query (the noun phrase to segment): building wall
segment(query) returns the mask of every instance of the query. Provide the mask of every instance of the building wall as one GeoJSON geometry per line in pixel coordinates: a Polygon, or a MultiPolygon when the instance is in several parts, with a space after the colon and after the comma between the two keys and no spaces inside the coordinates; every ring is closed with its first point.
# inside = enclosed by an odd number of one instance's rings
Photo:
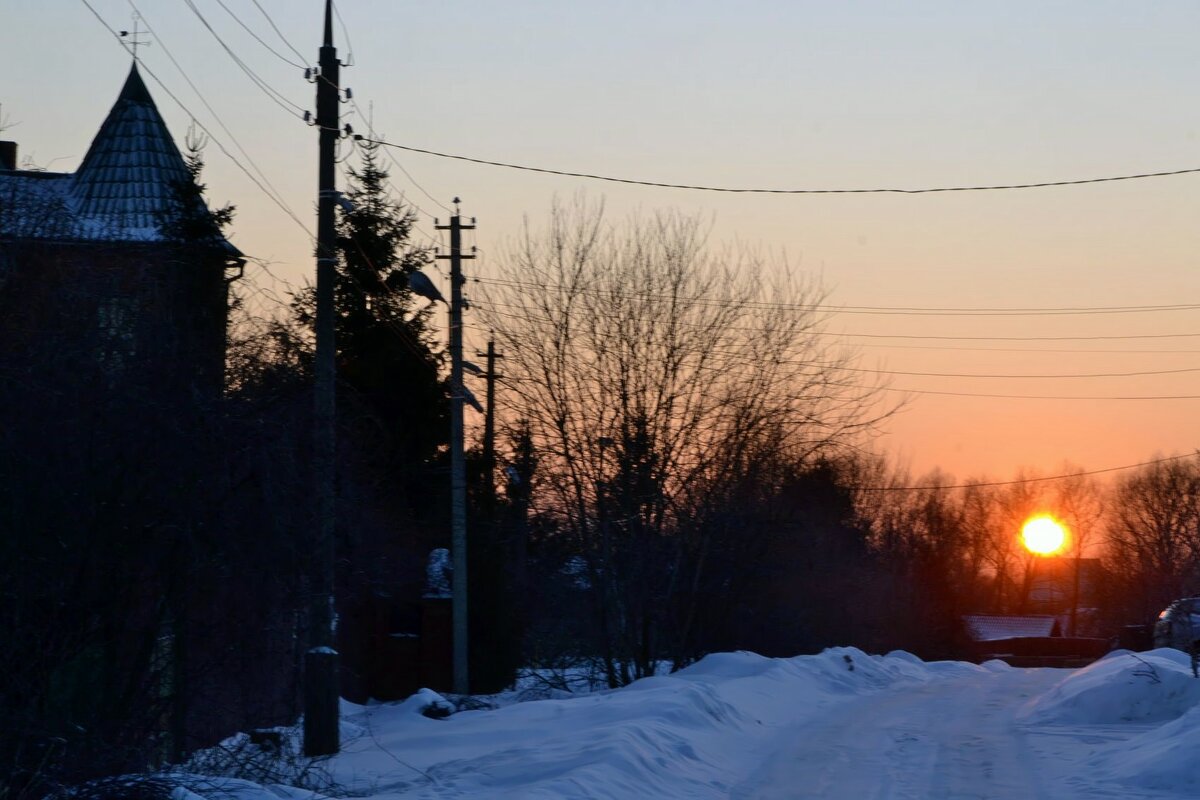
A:
{"type": "Polygon", "coordinates": [[[223,381],[228,292],[221,254],[162,244],[17,242],[0,242],[0,259],[7,265],[0,289],[0,360],[39,385],[100,396],[103,388],[164,399],[219,395],[223,381]]]}

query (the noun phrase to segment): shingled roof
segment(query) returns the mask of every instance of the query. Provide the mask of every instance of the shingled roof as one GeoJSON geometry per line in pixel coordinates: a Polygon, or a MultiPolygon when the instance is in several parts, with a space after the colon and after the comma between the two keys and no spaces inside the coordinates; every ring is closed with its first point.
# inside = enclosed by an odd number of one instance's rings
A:
{"type": "MultiPolygon", "coordinates": [[[[95,137],[76,174],[0,170],[0,200],[11,210],[0,218],[0,235],[100,241],[152,242],[165,240],[160,223],[176,208],[178,184],[190,180],[188,168],[134,63],[115,103],[95,137]]],[[[238,251],[222,239],[219,244],[235,255],[238,251]]]]}
{"type": "Polygon", "coordinates": [[[159,222],[168,211],[176,186],[190,178],[186,165],[139,74],[135,63],[116,102],[92,143],[75,177],[73,191],[78,217],[89,229],[90,237],[130,240],[153,240],[159,238],[159,222]]]}
{"type": "Polygon", "coordinates": [[[1049,615],[964,615],[963,619],[969,637],[975,642],[994,641],[1012,638],[1061,636],[1056,617],[1049,615]]]}

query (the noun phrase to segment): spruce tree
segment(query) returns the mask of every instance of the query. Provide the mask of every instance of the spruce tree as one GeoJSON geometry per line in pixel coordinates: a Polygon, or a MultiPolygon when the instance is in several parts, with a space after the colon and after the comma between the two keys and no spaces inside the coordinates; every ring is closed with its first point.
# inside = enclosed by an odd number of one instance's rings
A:
{"type": "MultiPolygon", "coordinates": [[[[430,468],[448,431],[446,385],[438,374],[442,357],[428,323],[433,307],[409,291],[408,276],[433,260],[430,249],[412,243],[416,213],[392,197],[388,189],[388,172],[381,166],[378,145],[364,142],[359,167],[350,171],[345,196],[351,203],[340,212],[338,223],[338,262],[335,280],[336,342],[340,416],[354,434],[354,450],[393,488],[405,488],[412,510],[423,516],[429,509],[430,468]]],[[[293,307],[298,321],[311,326],[316,307],[311,287],[298,295],[293,307]]]]}

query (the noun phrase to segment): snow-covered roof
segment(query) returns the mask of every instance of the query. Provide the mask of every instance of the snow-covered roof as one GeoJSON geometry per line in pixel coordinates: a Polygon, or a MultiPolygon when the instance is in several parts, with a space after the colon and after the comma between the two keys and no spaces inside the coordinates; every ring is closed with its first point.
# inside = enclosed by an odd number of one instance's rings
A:
{"type": "Polygon", "coordinates": [[[17,238],[66,239],[79,238],[72,199],[73,174],[32,171],[0,171],[0,235],[17,238]]]}
{"type": "Polygon", "coordinates": [[[90,146],[77,172],[70,174],[0,169],[0,201],[6,213],[0,214],[0,235],[19,238],[68,239],[94,241],[157,242],[165,239],[160,225],[176,206],[178,185],[191,179],[187,166],[139,73],[135,62],[117,99],[90,146]]]}
{"type": "Polygon", "coordinates": [[[991,641],[1023,637],[1044,637],[1061,635],[1057,619],[1051,615],[965,615],[963,619],[969,636],[973,641],[991,641]]]}

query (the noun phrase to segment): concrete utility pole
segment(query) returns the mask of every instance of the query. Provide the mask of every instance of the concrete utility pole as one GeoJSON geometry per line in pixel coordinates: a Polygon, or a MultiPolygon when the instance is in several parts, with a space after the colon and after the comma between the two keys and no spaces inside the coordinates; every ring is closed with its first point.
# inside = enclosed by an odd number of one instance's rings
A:
{"type": "Polygon", "coordinates": [[[336,441],[335,424],[335,366],[334,283],[336,259],[335,203],[337,199],[335,151],[339,133],[339,63],[332,39],[332,0],[326,0],[323,44],[319,52],[319,72],[316,77],[316,123],[319,130],[319,177],[316,285],[316,322],[314,451],[313,464],[317,518],[309,565],[309,648],[306,652],[304,678],[304,751],[307,756],[331,755],[339,752],[338,687],[338,658],[334,637],[335,498],[336,441]]]}
{"type": "Polygon", "coordinates": [[[486,384],[485,423],[483,445],[483,467],[485,502],[489,524],[494,524],[495,502],[496,497],[494,480],[495,462],[495,428],[494,421],[495,399],[495,382],[498,377],[494,362],[504,356],[496,352],[494,339],[489,339],[486,353],[476,353],[477,356],[486,356],[486,370],[485,374],[486,384]]]}
{"type": "Polygon", "coordinates": [[[453,571],[452,594],[453,638],[453,691],[458,694],[469,694],[466,499],[466,479],[463,422],[463,408],[464,402],[462,336],[463,282],[462,259],[474,259],[474,254],[462,254],[461,231],[474,229],[474,224],[462,225],[458,207],[461,200],[454,198],[455,212],[448,225],[435,225],[437,230],[450,230],[450,253],[437,258],[450,260],[451,267],[450,336],[451,371],[451,436],[450,441],[451,463],[451,543],[453,571]]]}

